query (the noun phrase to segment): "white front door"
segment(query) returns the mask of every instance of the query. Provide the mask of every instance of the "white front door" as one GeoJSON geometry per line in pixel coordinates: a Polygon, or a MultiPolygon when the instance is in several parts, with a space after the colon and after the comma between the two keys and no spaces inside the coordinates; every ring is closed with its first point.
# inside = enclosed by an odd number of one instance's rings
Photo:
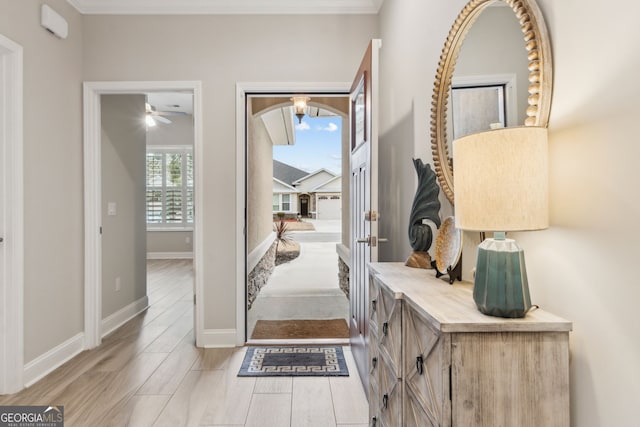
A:
{"type": "Polygon", "coordinates": [[[377,108],[378,84],[378,54],[381,44],[381,40],[371,40],[351,88],[351,107],[350,111],[351,123],[350,193],[351,197],[350,210],[351,234],[350,245],[351,257],[350,280],[350,338],[353,355],[363,384],[368,391],[369,358],[368,353],[368,284],[367,263],[378,261],[378,224],[377,219],[378,195],[377,156],[378,151],[377,108]]]}

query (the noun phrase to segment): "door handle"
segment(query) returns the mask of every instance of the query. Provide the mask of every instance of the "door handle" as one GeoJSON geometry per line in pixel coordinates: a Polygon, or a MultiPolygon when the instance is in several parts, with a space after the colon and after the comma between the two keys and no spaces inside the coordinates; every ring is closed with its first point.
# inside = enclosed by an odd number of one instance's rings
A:
{"type": "Polygon", "coordinates": [[[424,360],[422,355],[416,357],[416,369],[419,375],[423,375],[424,369],[424,360]]]}
{"type": "Polygon", "coordinates": [[[369,245],[371,241],[371,236],[369,236],[365,238],[359,238],[355,241],[358,243],[367,243],[367,245],[369,245]]]}
{"type": "Polygon", "coordinates": [[[378,238],[375,236],[370,235],[365,238],[359,238],[355,241],[358,243],[367,243],[368,246],[375,247],[377,246],[378,242],[383,243],[388,242],[388,238],[378,238]]]}

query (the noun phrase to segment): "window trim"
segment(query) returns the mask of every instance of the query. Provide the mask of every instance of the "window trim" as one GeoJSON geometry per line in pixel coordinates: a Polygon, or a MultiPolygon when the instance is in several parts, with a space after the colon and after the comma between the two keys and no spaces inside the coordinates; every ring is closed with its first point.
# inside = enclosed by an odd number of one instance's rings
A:
{"type": "MultiPolygon", "coordinates": [[[[292,210],[291,209],[294,200],[293,195],[295,195],[298,193],[289,192],[285,192],[283,193],[273,193],[274,199],[277,195],[278,199],[278,209],[272,211],[274,214],[278,212],[283,212],[288,213],[297,212],[292,210]],[[283,206],[283,196],[288,194],[289,198],[289,209],[284,211],[283,206]]],[[[272,208],[274,207],[273,202],[276,200],[272,200],[272,208]]]]}

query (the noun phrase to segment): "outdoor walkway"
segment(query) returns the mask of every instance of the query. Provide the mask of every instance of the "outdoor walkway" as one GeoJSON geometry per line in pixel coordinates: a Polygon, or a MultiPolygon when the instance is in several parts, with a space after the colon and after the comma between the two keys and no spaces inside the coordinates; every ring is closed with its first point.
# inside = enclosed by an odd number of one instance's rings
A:
{"type": "Polygon", "coordinates": [[[306,231],[292,232],[294,239],[300,243],[301,248],[299,257],[290,262],[277,266],[267,284],[263,287],[248,313],[248,337],[250,337],[257,320],[264,319],[275,320],[298,319],[325,319],[344,318],[348,323],[349,309],[348,300],[338,285],[338,256],[336,252],[336,245],[340,240],[340,221],[328,221],[306,220],[314,224],[316,231],[306,231]]]}

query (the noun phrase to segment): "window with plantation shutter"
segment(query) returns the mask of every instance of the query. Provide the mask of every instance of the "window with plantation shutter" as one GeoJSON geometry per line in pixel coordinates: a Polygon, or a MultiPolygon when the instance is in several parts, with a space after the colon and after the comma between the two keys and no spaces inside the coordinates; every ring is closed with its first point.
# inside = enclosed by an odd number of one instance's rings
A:
{"type": "Polygon", "coordinates": [[[190,227],[193,223],[194,217],[194,191],[193,156],[190,148],[166,148],[148,147],[146,161],[146,201],[147,223],[150,228],[190,227]]]}

